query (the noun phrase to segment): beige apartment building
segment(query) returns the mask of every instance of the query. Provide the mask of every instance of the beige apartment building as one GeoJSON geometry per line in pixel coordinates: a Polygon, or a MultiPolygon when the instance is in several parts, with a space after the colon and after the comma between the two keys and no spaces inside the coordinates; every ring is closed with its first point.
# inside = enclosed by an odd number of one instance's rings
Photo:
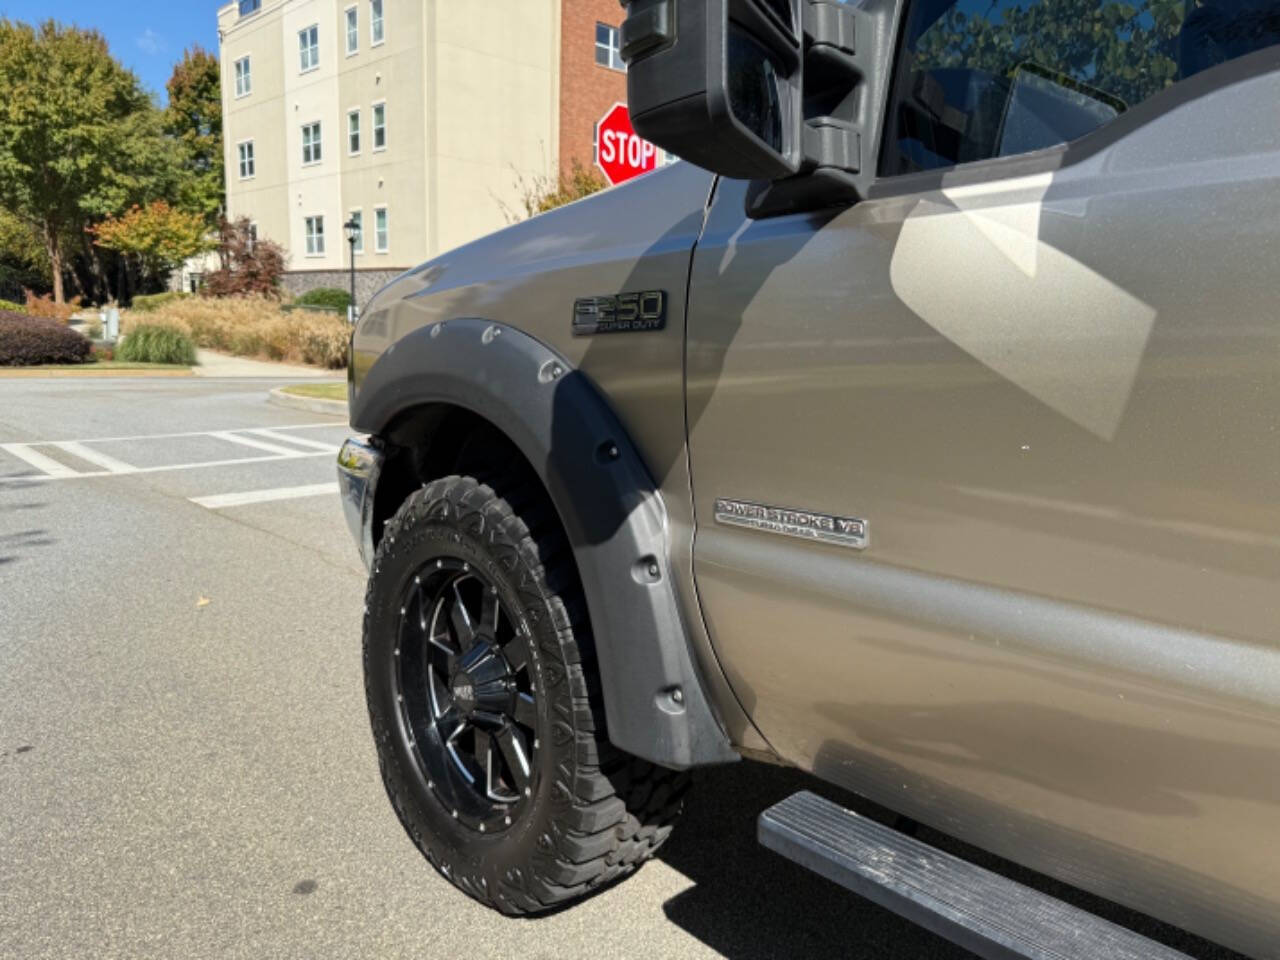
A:
{"type": "Polygon", "coordinates": [[[288,251],[291,290],[347,285],[350,260],[343,224],[352,218],[362,226],[355,255],[361,301],[392,276],[450,248],[505,225],[507,211],[521,209],[521,184],[555,174],[559,155],[561,0],[237,0],[218,10],[229,217],[249,217],[260,237],[278,242],[288,251]]]}

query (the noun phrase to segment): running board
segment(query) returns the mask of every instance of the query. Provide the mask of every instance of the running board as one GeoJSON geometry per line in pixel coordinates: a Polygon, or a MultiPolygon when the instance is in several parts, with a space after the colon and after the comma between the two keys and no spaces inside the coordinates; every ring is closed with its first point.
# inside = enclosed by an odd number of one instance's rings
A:
{"type": "Polygon", "coordinates": [[[1185,955],[1054,898],[951,855],[804,790],[763,811],[758,820],[758,839],[764,846],[988,960],[1191,960],[1185,955]]]}

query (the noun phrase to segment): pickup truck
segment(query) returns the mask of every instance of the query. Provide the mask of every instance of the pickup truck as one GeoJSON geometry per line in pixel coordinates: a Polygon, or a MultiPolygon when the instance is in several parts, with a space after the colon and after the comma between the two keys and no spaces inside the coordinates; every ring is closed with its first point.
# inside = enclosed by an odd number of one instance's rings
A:
{"type": "MultiPolygon", "coordinates": [[[[386,791],[409,836],[442,874],[476,899],[512,915],[557,908],[635,869],[669,836],[695,767],[751,758],[791,764],[948,835],[1257,958],[1280,958],[1280,10],[1278,0],[630,0],[621,35],[635,129],[684,161],[474,242],[409,271],[369,301],[352,334],[349,440],[338,461],[347,516],[369,570],[363,644],[368,705],[386,791]]],[[[1176,957],[1175,951],[805,792],[761,813],[764,844],[988,957],[1176,957]]]]}

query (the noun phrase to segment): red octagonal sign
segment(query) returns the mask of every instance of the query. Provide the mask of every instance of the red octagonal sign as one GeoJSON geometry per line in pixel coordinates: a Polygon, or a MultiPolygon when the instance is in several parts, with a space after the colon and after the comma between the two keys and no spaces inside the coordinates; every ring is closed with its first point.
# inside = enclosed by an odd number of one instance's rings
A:
{"type": "Polygon", "coordinates": [[[611,184],[617,184],[644,173],[654,170],[658,165],[660,152],[656,146],[638,136],[632,127],[627,106],[622,103],[615,103],[597,123],[596,138],[596,162],[611,184]]]}

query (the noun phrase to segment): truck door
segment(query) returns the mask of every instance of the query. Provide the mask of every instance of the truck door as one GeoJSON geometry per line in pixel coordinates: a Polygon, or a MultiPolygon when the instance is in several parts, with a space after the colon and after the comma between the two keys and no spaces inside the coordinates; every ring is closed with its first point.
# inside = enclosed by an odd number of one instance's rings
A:
{"type": "Polygon", "coordinates": [[[687,409],[697,524],[695,574],[709,629],[737,695],[773,748],[809,770],[1007,857],[1186,925],[1231,915],[1235,943],[1280,910],[1280,862],[1258,836],[1280,835],[1280,587],[1280,442],[1280,325],[1275,321],[1280,243],[1280,28],[1274,5],[1019,1],[948,5],[927,0],[907,5],[875,192],[852,206],[752,220],[743,214],[747,183],[721,180],[694,262],[689,303],[687,409]]]}

